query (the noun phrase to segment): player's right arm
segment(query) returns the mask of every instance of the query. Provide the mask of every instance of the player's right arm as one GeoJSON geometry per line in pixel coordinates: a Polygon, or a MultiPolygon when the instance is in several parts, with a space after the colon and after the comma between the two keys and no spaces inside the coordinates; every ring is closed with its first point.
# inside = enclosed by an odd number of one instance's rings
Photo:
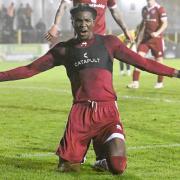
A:
{"type": "Polygon", "coordinates": [[[153,37],[157,37],[161,35],[166,29],[168,24],[166,11],[165,10],[162,6],[159,10],[159,16],[161,17],[159,17],[161,21],[160,26],[155,32],[151,33],[152,38],[153,37]]]}
{"type": "Polygon", "coordinates": [[[136,37],[135,41],[137,46],[138,47],[140,43],[141,43],[144,37],[145,24],[143,20],[142,20],[138,27],[136,29],[136,37]]]}
{"type": "Polygon", "coordinates": [[[29,78],[40,73],[48,70],[56,66],[64,64],[63,63],[63,62],[65,55],[65,51],[63,47],[62,48],[58,48],[54,47],[48,52],[44,55],[37,59],[31,63],[27,65],[18,67],[7,71],[1,72],[0,73],[0,82],[4,81],[8,81],[24,79],[29,78]]]}
{"type": "Polygon", "coordinates": [[[117,5],[117,2],[114,0],[109,0],[108,3],[109,9],[113,18],[115,21],[121,28],[124,34],[128,40],[133,41],[133,38],[132,38],[130,33],[129,32],[125,22],[124,22],[122,13],[121,12],[117,5]]]}
{"type": "Polygon", "coordinates": [[[52,39],[57,37],[58,33],[58,26],[60,25],[61,21],[66,9],[71,1],[72,0],[62,0],[58,8],[55,16],[54,23],[45,35],[45,37],[48,41],[52,41],[52,39]]]}

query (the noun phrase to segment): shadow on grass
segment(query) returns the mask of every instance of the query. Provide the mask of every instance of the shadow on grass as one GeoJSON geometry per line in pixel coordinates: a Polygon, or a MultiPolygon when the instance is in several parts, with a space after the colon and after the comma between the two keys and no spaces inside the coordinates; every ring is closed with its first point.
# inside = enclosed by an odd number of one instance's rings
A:
{"type": "Polygon", "coordinates": [[[18,110],[16,109],[31,111],[37,112],[38,111],[47,111],[53,113],[66,113],[66,114],[70,111],[66,110],[62,110],[62,108],[57,109],[47,108],[44,107],[40,108],[36,106],[35,107],[29,106],[24,106],[10,105],[0,105],[0,108],[14,109],[18,110]]]}
{"type": "Polygon", "coordinates": [[[18,149],[22,151],[27,151],[28,149],[28,152],[37,153],[37,154],[46,153],[47,154],[48,153],[52,153],[53,156],[53,153],[55,157],[56,155],[55,156],[56,152],[56,149],[49,148],[35,147],[39,145],[39,143],[33,143],[32,142],[31,147],[24,146],[18,147],[15,148],[18,149]],[[40,152],[42,153],[39,153],[40,152]]]}
{"type": "Polygon", "coordinates": [[[0,166],[3,166],[7,168],[8,169],[16,169],[26,171],[31,171],[34,173],[43,171],[42,172],[42,173],[45,172],[51,174],[53,174],[52,173],[62,177],[67,177],[65,176],[71,177],[77,179],[88,179],[90,178],[94,180],[102,179],[107,180],[117,179],[121,180],[141,180],[140,178],[133,174],[130,174],[128,171],[121,176],[119,175],[111,175],[111,173],[107,172],[98,172],[93,170],[91,165],[87,163],[87,164],[82,165],[80,173],[70,172],[72,173],[60,173],[57,169],[57,162],[53,162],[52,160],[41,160],[25,158],[12,157],[0,156],[0,166]]]}
{"type": "MultiPolygon", "coordinates": [[[[48,168],[52,166],[52,167],[56,167],[56,164],[52,162],[49,162],[49,160],[44,160],[40,159],[38,160],[33,158],[29,158],[15,157],[0,156],[0,165],[6,166],[10,166],[15,168],[26,169],[31,169],[40,170],[47,169],[45,170],[50,169],[48,168]]],[[[53,168],[50,168],[51,169],[53,168]]]]}

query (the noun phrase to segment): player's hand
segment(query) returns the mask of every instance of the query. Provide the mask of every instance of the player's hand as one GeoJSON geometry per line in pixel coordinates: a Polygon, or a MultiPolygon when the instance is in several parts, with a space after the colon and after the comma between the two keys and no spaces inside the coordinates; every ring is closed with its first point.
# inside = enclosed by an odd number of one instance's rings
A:
{"type": "Polygon", "coordinates": [[[159,33],[155,32],[152,32],[151,35],[151,37],[159,37],[159,33]]]}
{"type": "Polygon", "coordinates": [[[177,78],[180,78],[180,70],[175,70],[175,71],[173,76],[177,78]]]}
{"type": "Polygon", "coordinates": [[[132,43],[134,42],[134,40],[130,32],[126,30],[124,33],[124,34],[126,37],[126,39],[132,43]]]}
{"type": "Polygon", "coordinates": [[[45,32],[44,38],[49,41],[52,41],[52,39],[57,38],[58,34],[58,29],[57,25],[53,25],[49,30],[46,34],[45,32]]]}
{"type": "Polygon", "coordinates": [[[177,77],[178,78],[180,78],[180,70],[178,70],[177,77]]]}

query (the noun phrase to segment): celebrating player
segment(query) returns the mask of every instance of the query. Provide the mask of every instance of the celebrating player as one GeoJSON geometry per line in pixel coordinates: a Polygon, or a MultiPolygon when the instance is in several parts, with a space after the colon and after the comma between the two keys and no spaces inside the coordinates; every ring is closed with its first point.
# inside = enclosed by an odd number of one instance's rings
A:
{"type": "Polygon", "coordinates": [[[116,102],[117,97],[112,84],[113,59],[115,58],[149,72],[171,77],[180,77],[180,71],[166,66],[154,61],[146,59],[127,48],[116,36],[110,35],[98,35],[93,33],[94,21],[97,13],[95,9],[85,4],[83,5],[79,4],[70,11],[72,18],[72,23],[77,36],[65,42],[60,42],[44,55],[28,65],[20,67],[4,72],[0,72],[0,81],[7,81],[27,78],[40,73],[57,66],[63,65],[66,69],[67,75],[71,83],[73,102],[64,135],[60,142],[57,152],[59,159],[59,171],[78,171],[88,149],[91,140],[93,140],[97,145],[103,147],[102,156],[104,156],[104,161],[106,165],[106,169],[115,174],[121,174],[125,171],[127,164],[124,131],[119,115],[116,102]]]}

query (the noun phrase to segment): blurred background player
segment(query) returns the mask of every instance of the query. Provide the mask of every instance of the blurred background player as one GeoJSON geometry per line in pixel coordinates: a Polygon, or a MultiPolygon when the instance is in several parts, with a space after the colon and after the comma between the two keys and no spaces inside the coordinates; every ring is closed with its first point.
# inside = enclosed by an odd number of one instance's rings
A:
{"type": "MultiPolygon", "coordinates": [[[[150,50],[156,61],[160,62],[158,63],[163,63],[163,52],[164,48],[163,33],[167,27],[167,15],[165,10],[164,7],[160,6],[155,0],[147,0],[147,4],[142,10],[142,18],[143,18],[140,26],[140,30],[138,36],[142,36],[139,38],[142,39],[137,49],[138,53],[139,54],[144,57],[148,52],[150,50]]],[[[136,68],[135,68],[133,72],[133,82],[126,87],[131,88],[137,89],[139,87],[140,70],[136,68]]],[[[163,76],[158,75],[157,82],[154,87],[155,88],[163,88],[163,76]]]]}
{"type": "MultiPolygon", "coordinates": [[[[125,44],[126,44],[127,47],[136,52],[136,46],[135,41],[132,41],[128,40],[124,34],[121,34],[117,37],[125,44]]],[[[130,65],[126,63],[123,63],[121,60],[119,64],[120,70],[120,75],[126,75],[126,73],[129,77],[131,74],[130,65]],[[125,68],[126,66],[126,70],[125,68]]],[[[131,35],[131,38],[135,40],[136,38],[136,30],[133,30],[129,31],[130,37],[131,35]]]]}
{"type": "Polygon", "coordinates": [[[122,18],[122,15],[117,5],[117,4],[116,0],[73,0],[62,0],[56,13],[54,23],[45,36],[45,38],[53,44],[59,41],[58,38],[58,27],[61,22],[63,16],[65,11],[69,5],[69,4],[73,3],[74,6],[78,4],[79,3],[84,3],[88,4],[92,7],[96,9],[97,13],[97,16],[95,22],[94,33],[103,35],[106,34],[105,11],[106,12],[107,7],[108,7],[110,11],[113,18],[116,22],[121,28],[127,39],[132,40],[132,39],[128,31],[127,27],[122,18]]]}

